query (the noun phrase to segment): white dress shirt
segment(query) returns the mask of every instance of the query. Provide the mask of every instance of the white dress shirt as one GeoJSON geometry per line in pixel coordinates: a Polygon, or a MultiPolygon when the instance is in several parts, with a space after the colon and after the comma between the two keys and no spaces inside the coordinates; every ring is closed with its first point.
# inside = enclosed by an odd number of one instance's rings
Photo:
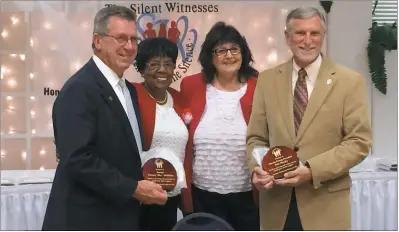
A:
{"type": "MultiPolygon", "coordinates": [[[[127,105],[123,92],[122,87],[118,84],[121,79],[125,81],[124,77],[119,78],[117,74],[110,68],[100,59],[95,55],[92,56],[93,60],[101,72],[105,77],[112,87],[123,107],[127,116],[128,116],[128,112],[127,105]]],[[[140,153],[142,152],[140,135],[137,130],[134,134],[135,140],[141,144],[137,144],[140,153]]],[[[138,129],[138,124],[137,127],[138,129]]]]}
{"type": "MultiPolygon", "coordinates": [[[[304,68],[307,74],[306,79],[307,88],[308,94],[308,101],[310,97],[313,90],[315,86],[320,67],[322,62],[322,58],[320,54],[315,61],[304,68]]],[[[294,94],[295,88],[298,77],[298,72],[301,68],[297,65],[294,59],[293,58],[293,63],[292,82],[292,86],[293,96],[294,94]]]]}
{"type": "MultiPolygon", "coordinates": [[[[93,55],[93,59],[95,63],[112,87],[116,94],[124,109],[127,115],[127,108],[125,99],[121,88],[118,83],[119,83],[120,79],[116,73],[110,68],[100,59],[95,55],[93,55]]],[[[123,76],[121,79],[124,80],[123,76]]]]}

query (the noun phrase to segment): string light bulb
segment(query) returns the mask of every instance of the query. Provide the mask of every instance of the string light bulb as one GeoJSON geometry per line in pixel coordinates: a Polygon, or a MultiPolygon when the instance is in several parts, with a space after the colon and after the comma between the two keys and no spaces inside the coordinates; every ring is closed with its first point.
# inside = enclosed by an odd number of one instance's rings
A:
{"type": "Polygon", "coordinates": [[[89,23],[85,21],[86,22],[82,22],[81,25],[81,27],[85,29],[89,27],[89,23]]]}
{"type": "Polygon", "coordinates": [[[52,28],[52,26],[50,22],[45,22],[43,25],[44,28],[48,30],[51,30],[52,28]]]}
{"type": "Polygon", "coordinates": [[[9,87],[13,88],[16,87],[17,83],[15,79],[11,78],[12,79],[9,79],[7,83],[9,87]]]}
{"type": "Polygon", "coordinates": [[[42,156],[45,156],[46,154],[46,150],[43,148],[42,148],[39,153],[41,157],[42,156]]]}
{"type": "Polygon", "coordinates": [[[12,79],[9,79],[7,83],[9,87],[14,88],[17,84],[16,80],[11,78],[12,79]]]}
{"type": "Polygon", "coordinates": [[[24,160],[26,160],[26,155],[27,157],[26,151],[22,151],[21,154],[21,158],[24,160]]]}
{"type": "Polygon", "coordinates": [[[5,158],[7,153],[4,149],[1,149],[1,158],[5,158]]]}
{"type": "Polygon", "coordinates": [[[50,50],[55,51],[58,49],[57,44],[53,43],[49,46],[49,48],[50,50]]]}
{"type": "Polygon", "coordinates": [[[14,16],[13,16],[10,18],[12,22],[12,25],[14,25],[18,24],[19,20],[18,17],[14,16]]]}
{"type": "Polygon", "coordinates": [[[9,74],[11,72],[10,68],[9,70],[6,66],[2,66],[4,67],[1,67],[1,74],[9,74]]]}
{"type": "Polygon", "coordinates": [[[273,63],[277,62],[277,53],[274,51],[272,51],[272,53],[271,51],[267,57],[268,64],[269,63],[273,63]]]}
{"type": "Polygon", "coordinates": [[[254,22],[252,25],[254,29],[260,28],[258,27],[260,26],[258,22],[254,22]]]}
{"type": "Polygon", "coordinates": [[[274,42],[274,41],[273,37],[269,36],[267,40],[268,43],[270,44],[274,42]]]}
{"type": "Polygon", "coordinates": [[[3,38],[7,38],[9,35],[8,31],[5,29],[4,29],[1,34],[1,35],[3,38]]]}
{"type": "Polygon", "coordinates": [[[80,61],[77,61],[73,63],[70,65],[70,71],[73,73],[77,71],[81,68],[81,64],[80,61]]]}
{"type": "Polygon", "coordinates": [[[49,61],[47,59],[43,59],[42,62],[43,69],[44,68],[48,68],[49,66],[49,61]]]}

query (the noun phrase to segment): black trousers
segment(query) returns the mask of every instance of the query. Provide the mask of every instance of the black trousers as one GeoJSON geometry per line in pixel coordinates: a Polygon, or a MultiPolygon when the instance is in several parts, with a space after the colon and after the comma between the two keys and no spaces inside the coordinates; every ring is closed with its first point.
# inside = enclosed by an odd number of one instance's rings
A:
{"type": "Polygon", "coordinates": [[[203,212],[212,214],[217,216],[227,221],[235,230],[242,231],[260,231],[259,213],[258,208],[255,203],[253,199],[252,191],[226,194],[221,194],[213,192],[209,192],[198,188],[193,185],[192,189],[193,201],[194,212],[203,212]]]}
{"type": "Polygon", "coordinates": [[[296,198],[295,189],[293,188],[292,196],[291,199],[288,213],[287,214],[285,225],[283,230],[288,231],[301,231],[303,230],[298,210],[296,198]]]}
{"type": "Polygon", "coordinates": [[[180,202],[180,195],[173,197],[169,197],[165,205],[147,205],[143,204],[141,205],[140,220],[140,230],[145,231],[171,231],[177,222],[177,209],[180,202]]]}

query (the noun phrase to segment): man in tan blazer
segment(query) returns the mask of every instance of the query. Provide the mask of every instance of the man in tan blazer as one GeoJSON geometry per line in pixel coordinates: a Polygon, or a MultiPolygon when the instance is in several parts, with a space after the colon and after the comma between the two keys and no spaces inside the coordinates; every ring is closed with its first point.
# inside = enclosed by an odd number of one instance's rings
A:
{"type": "Polygon", "coordinates": [[[325,17],[317,8],[297,8],[287,15],[285,36],[294,58],[275,68],[262,72],[259,77],[254,96],[253,108],[247,132],[247,159],[250,169],[253,173],[253,182],[260,192],[260,221],[262,230],[351,230],[350,182],[349,170],[360,162],[368,155],[371,144],[371,130],[369,121],[364,78],[350,69],[334,63],[320,53],[325,34],[325,17]],[[252,155],[255,146],[263,146],[270,148],[276,146],[287,146],[297,152],[301,165],[295,170],[285,174],[284,179],[275,179],[259,167],[252,155]]]}

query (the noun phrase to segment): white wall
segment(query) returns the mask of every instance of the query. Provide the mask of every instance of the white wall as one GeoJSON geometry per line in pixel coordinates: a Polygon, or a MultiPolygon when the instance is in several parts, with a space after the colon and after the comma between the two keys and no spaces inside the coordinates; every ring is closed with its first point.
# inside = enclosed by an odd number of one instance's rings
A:
{"type": "Polygon", "coordinates": [[[387,94],[385,95],[381,93],[375,88],[372,89],[372,102],[373,110],[372,114],[373,138],[374,143],[373,146],[373,153],[380,157],[388,158],[397,160],[398,142],[398,51],[392,51],[386,53],[387,86],[387,94]]]}
{"type": "Polygon", "coordinates": [[[386,54],[386,64],[388,79],[388,88],[387,95],[381,94],[372,84],[368,69],[367,48],[369,34],[368,30],[371,26],[372,20],[372,6],[371,1],[334,1],[328,20],[328,41],[327,52],[328,56],[338,63],[354,69],[364,76],[367,82],[368,86],[371,119],[373,132],[373,142],[372,155],[374,156],[397,159],[398,129],[397,119],[398,105],[397,97],[398,93],[398,84],[397,80],[398,76],[397,67],[398,60],[396,51],[386,54]]]}
{"type": "Polygon", "coordinates": [[[336,62],[346,66],[355,70],[364,76],[368,84],[369,100],[371,105],[371,82],[369,77],[367,59],[367,51],[366,49],[369,35],[368,28],[371,26],[372,20],[371,14],[372,10],[371,2],[367,1],[334,1],[331,11],[328,16],[328,41],[327,52],[328,56],[336,62]]]}

